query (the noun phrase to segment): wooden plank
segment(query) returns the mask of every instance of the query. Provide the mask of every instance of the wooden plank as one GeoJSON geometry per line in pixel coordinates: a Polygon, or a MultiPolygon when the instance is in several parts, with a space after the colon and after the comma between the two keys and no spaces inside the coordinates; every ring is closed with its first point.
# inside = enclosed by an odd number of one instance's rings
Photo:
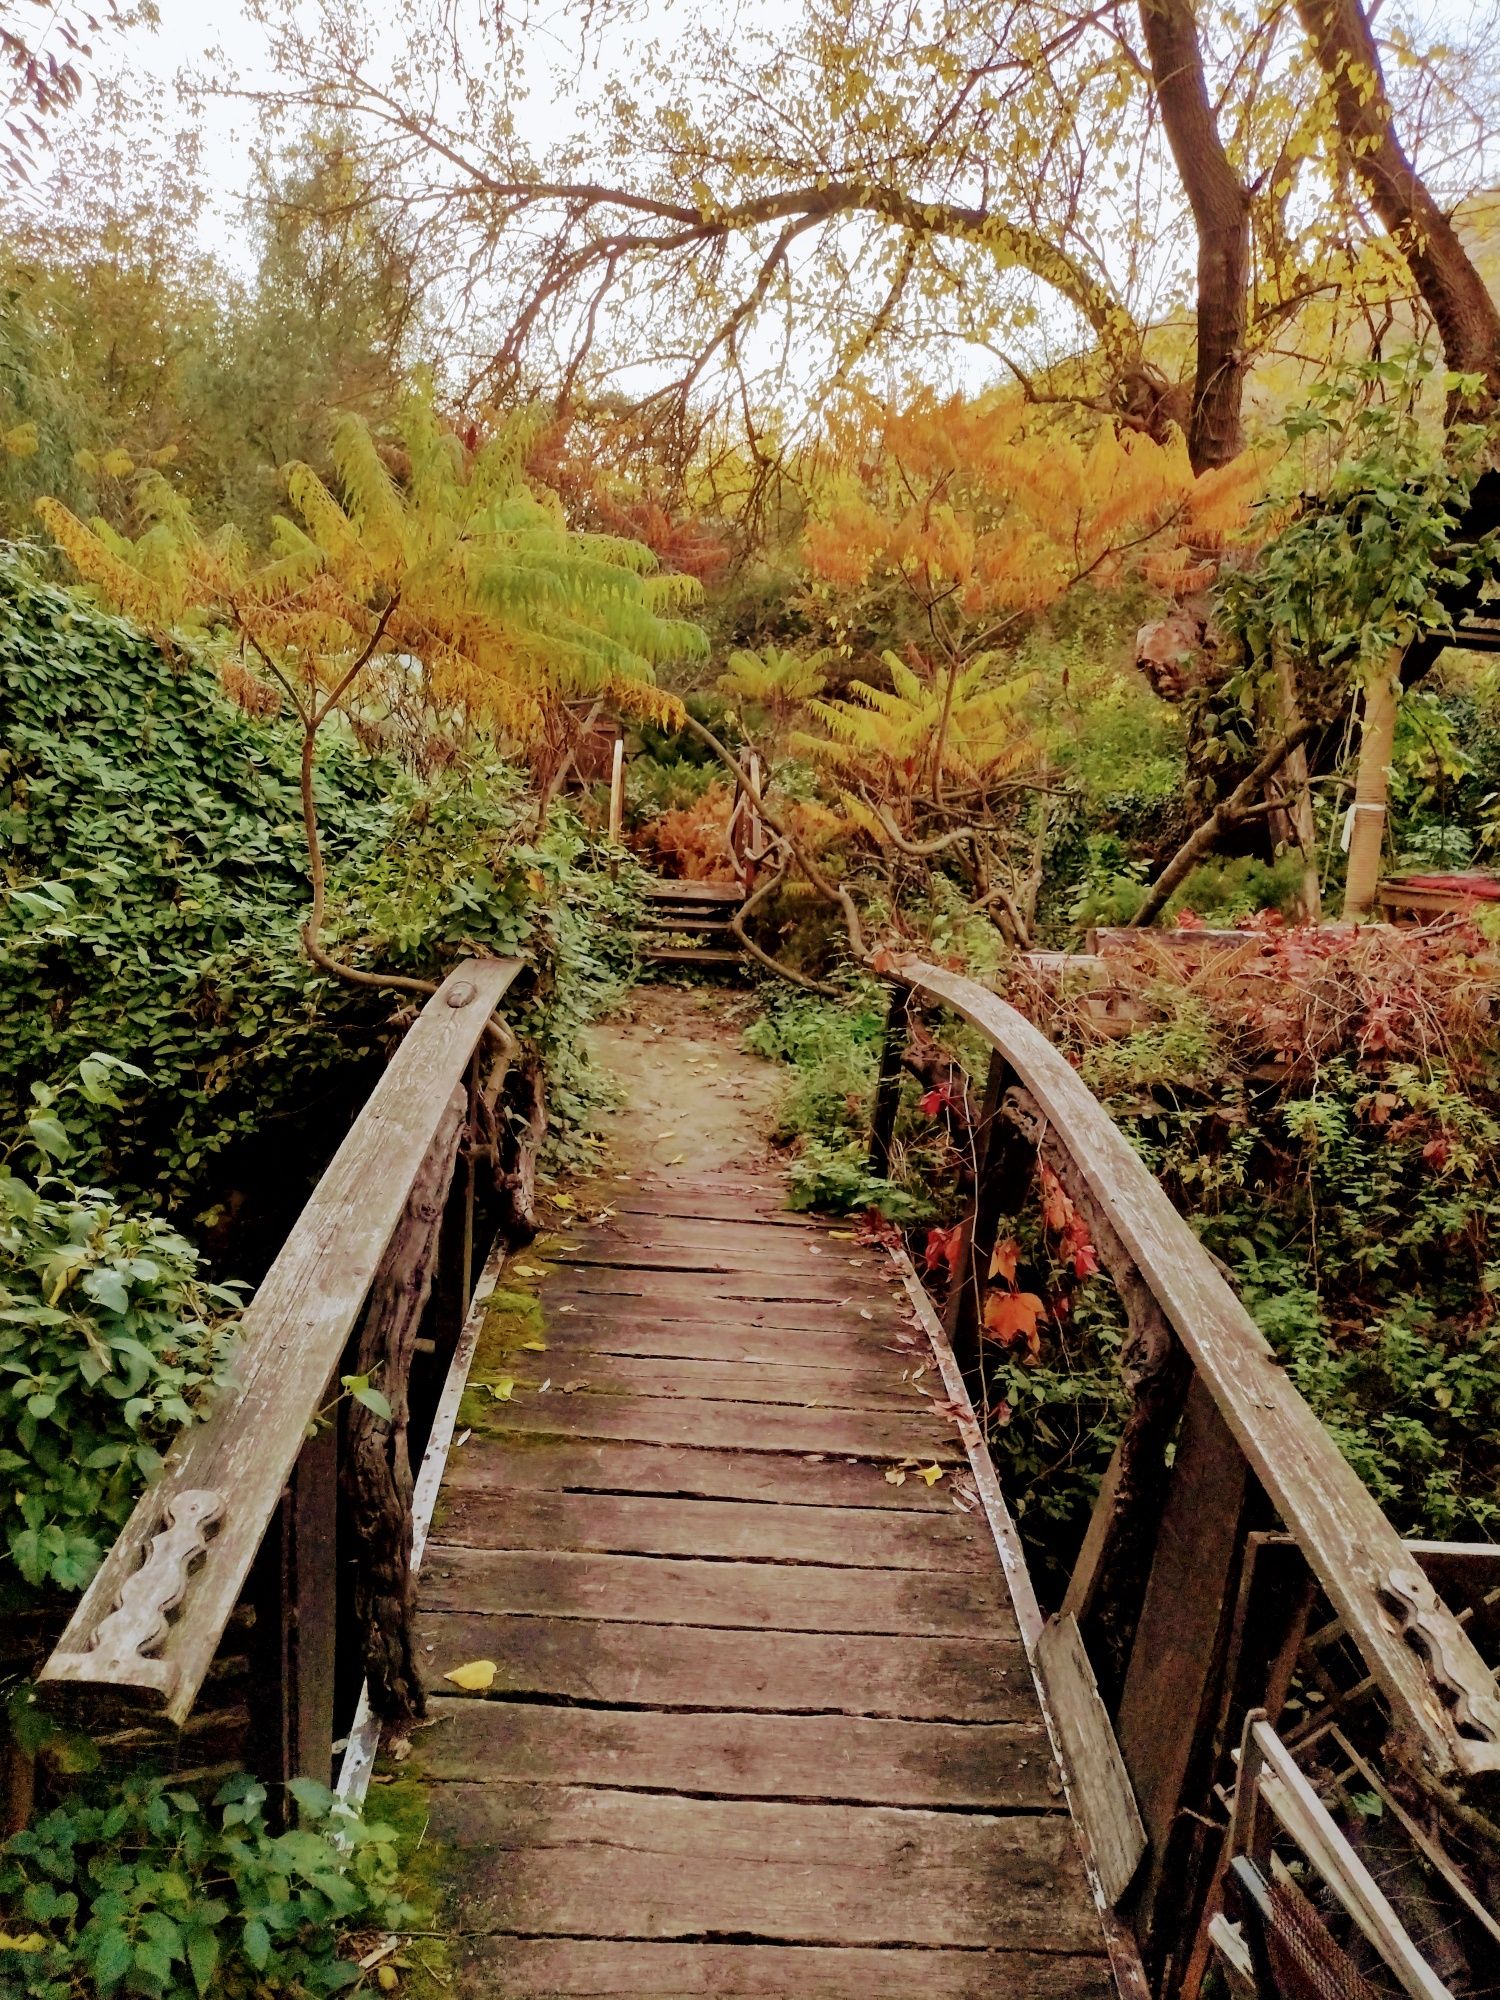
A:
{"type": "Polygon", "coordinates": [[[648,883],[643,891],[647,903],[741,903],[746,896],[740,884],[714,881],[694,881],[662,878],[648,883]]]}
{"type": "Polygon", "coordinates": [[[684,1217],[658,1213],[616,1212],[606,1200],[599,1211],[605,1219],[576,1223],[539,1239],[537,1247],[544,1255],[557,1243],[584,1242],[624,1253],[645,1241],[658,1248],[722,1253],[743,1252],[778,1258],[846,1258],[862,1250],[865,1256],[877,1254],[848,1230],[840,1234],[802,1219],[802,1227],[785,1228],[779,1219],[739,1215],[733,1218],[684,1217]]]}
{"type": "Polygon", "coordinates": [[[559,1276],[549,1281],[541,1300],[547,1320],[606,1316],[625,1326],[649,1312],[661,1324],[713,1322],[742,1331],[783,1330],[795,1332],[819,1331],[889,1340],[908,1330],[900,1303],[886,1294],[865,1298],[853,1292],[837,1299],[785,1301],[722,1296],[713,1292],[708,1283],[667,1294],[629,1294],[579,1286],[559,1276]]]}
{"type": "Polygon", "coordinates": [[[181,1434],[163,1474],[142,1497],[72,1616],[56,1651],[38,1676],[52,1700],[88,1713],[91,1689],[162,1712],[179,1726],[189,1713],[327,1385],[397,1224],[453,1088],[460,1081],[493,1009],[522,969],[519,960],[467,960],[452,974],[424,1008],[367,1101],[246,1311],[232,1364],[235,1388],[221,1392],[207,1421],[181,1434]],[[180,1495],[192,1490],[222,1495],[224,1519],[187,1585],[184,1604],[155,1656],[143,1661],[137,1676],[89,1648],[99,1625],[116,1606],[180,1495]]]}
{"type": "Polygon", "coordinates": [[[429,1546],[422,1596],[428,1610],[478,1610],[500,1618],[511,1613],[616,1621],[834,1633],[918,1633],[936,1636],[975,1636],[1011,1627],[1008,1603],[998,1577],[829,1568],[820,1566],[544,1552],[481,1551],[435,1541],[429,1546]]]}
{"type": "Polygon", "coordinates": [[[748,962],[738,949],[725,949],[706,947],[679,947],[644,944],[639,949],[639,956],[646,961],[690,967],[694,966],[741,967],[748,962]]]}
{"type": "Polygon", "coordinates": [[[441,1673],[478,1657],[497,1661],[496,1692],[620,1706],[701,1709],[708,1698],[741,1711],[855,1715],[967,1723],[1033,1720],[1038,1711],[1029,1671],[1014,1630],[997,1622],[982,1638],[771,1632],[635,1622],[591,1622],[565,1617],[512,1615],[502,1621],[470,1610],[443,1612],[424,1607],[419,1616],[419,1648],[431,1686],[453,1695],[441,1673]]]}
{"type": "Polygon", "coordinates": [[[1107,1901],[1116,1905],[1129,1887],[1147,1847],[1146,1837],[1127,1772],[1074,1618],[1066,1613],[1047,1621],[1038,1644],[1038,1660],[1059,1734],[1072,1804],[1084,1820],[1093,1857],[1107,1901]]]}
{"type": "Polygon", "coordinates": [[[586,1297],[649,1299],[654,1310],[674,1305],[702,1312],[711,1301],[722,1311],[740,1313],[747,1306],[798,1305],[806,1318],[809,1308],[822,1309],[851,1302],[878,1309],[890,1301],[891,1289],[863,1260],[860,1268],[795,1273],[668,1271],[622,1267],[557,1266],[548,1276],[544,1297],[549,1306],[559,1300],[580,1302],[586,1297]]]}
{"type": "Polygon", "coordinates": [[[953,1511],[950,1474],[932,1488],[910,1473],[900,1485],[885,1480],[885,1462],[812,1454],[770,1454],[695,1448],[654,1447],[631,1441],[586,1440],[513,1434],[509,1439],[473,1432],[455,1451],[449,1475],[455,1483],[482,1483],[494,1491],[550,1491],[588,1493],[657,1494],[930,1513],[953,1511]]]}
{"type": "Polygon", "coordinates": [[[1500,1701],[1492,1676],[1464,1632],[1404,1553],[1396,1532],[1278,1362],[1266,1341],[1195,1235],[1066,1058],[1026,1019],[983,986],[912,957],[892,963],[891,972],[916,990],[942,1001],[987,1036],[1011,1064],[1054,1134],[1060,1138],[1194,1363],[1232,1437],[1297,1540],[1395,1712],[1393,1719],[1436,1774],[1500,1770],[1500,1701]],[[1383,1594],[1394,1572],[1410,1583],[1412,1609],[1405,1623],[1421,1626],[1421,1645],[1409,1645],[1383,1594]],[[1459,1698],[1467,1709],[1469,1733],[1460,1734],[1453,1710],[1459,1698]],[[1442,1660],[1442,1683],[1433,1670],[1432,1660],[1442,1660]]]}
{"type": "Polygon", "coordinates": [[[458,1930],[648,1939],[738,1937],[751,1941],[992,1948],[997,1935],[1019,1948],[1088,1954],[1098,1946],[1097,1921],[1063,1814],[999,1816],[891,1808],[705,1800],[570,1787],[449,1784],[432,1788],[428,1838],[463,1855],[454,1886],[458,1930]]]}
{"type": "Polygon", "coordinates": [[[1107,1963],[1099,1957],[1002,1948],[961,1950],[680,1943],[483,1935],[463,1940],[456,1955],[457,1986],[471,2000],[597,2000],[831,2000],[1112,2000],[1107,1963]]]}
{"type": "Polygon", "coordinates": [[[613,1553],[820,1564],[835,1567],[968,1572],[988,1568],[993,1556],[978,1540],[972,1515],[930,1514],[635,1495],[513,1494],[498,1502],[491,1488],[467,1469],[449,1482],[439,1528],[446,1544],[477,1548],[613,1553]]]}
{"type": "MultiPolygon", "coordinates": [[[[545,1351],[512,1356],[515,1366],[525,1365],[527,1373],[516,1376],[519,1385],[536,1391],[547,1380],[555,1393],[659,1397],[818,1409],[906,1411],[923,1408],[918,1387],[906,1380],[897,1355],[880,1356],[877,1349],[848,1367],[826,1367],[766,1361],[750,1365],[729,1362],[602,1354],[552,1337],[545,1351]]],[[[936,1384],[929,1371],[925,1379],[935,1391],[936,1384]]]]}
{"type": "Polygon", "coordinates": [[[707,1223],[742,1224],[752,1221],[756,1227],[779,1227],[806,1233],[822,1231],[826,1226],[819,1218],[785,1209],[786,1187],[768,1185],[748,1195],[723,1194],[708,1188],[662,1191],[628,1177],[624,1181],[617,1178],[592,1186],[591,1196],[602,1207],[612,1208],[619,1216],[658,1219],[675,1224],[707,1223]]]}
{"type": "MultiPolygon", "coordinates": [[[[854,1251],[808,1232],[778,1232],[768,1227],[745,1231],[735,1243],[719,1244],[662,1241],[654,1235],[651,1241],[624,1242],[592,1230],[560,1247],[540,1251],[550,1264],[576,1271],[664,1272],[775,1279],[773,1293],[784,1291],[786,1279],[805,1279],[815,1287],[831,1286],[841,1292],[849,1272],[879,1279],[884,1261],[880,1253],[867,1250],[854,1251]]],[[[758,1295],[758,1287],[748,1286],[747,1295],[758,1295]]]]}
{"type": "Polygon", "coordinates": [[[1243,1542],[1248,1482],[1244,1460],[1236,1450],[1207,1387],[1196,1376],[1188,1390],[1167,1499],[1116,1720],[1116,1735],[1150,1845],[1130,1908],[1138,1936],[1147,1941],[1162,1926],[1184,1924],[1190,1939],[1197,1921],[1186,1861],[1202,1829],[1183,1812],[1206,1794],[1211,1772],[1205,1769],[1243,1542]]]}
{"type": "Polygon", "coordinates": [[[665,1445],[694,1445],[749,1452],[826,1452],[849,1458],[871,1458],[892,1462],[914,1454],[944,1464],[960,1463],[963,1453],[945,1420],[914,1410],[909,1416],[870,1410],[805,1411],[781,1406],[601,1395],[553,1393],[486,1406],[483,1385],[471,1389],[466,1419],[494,1435],[571,1437],[626,1440],[665,1445]]]}
{"type": "Polygon", "coordinates": [[[1061,1793],[1041,1719],[995,1724],[930,1723],[846,1716],[644,1710],[438,1699],[431,1704],[432,1727],[414,1742],[411,1763],[421,1781],[580,1785],[725,1798],[802,1799],[833,1803],[975,1808],[997,1812],[1059,1812],[1061,1793]]]}
{"type": "Polygon", "coordinates": [[[547,1352],[574,1351],[671,1359],[719,1361],[750,1367],[765,1364],[820,1368],[865,1366],[872,1362],[901,1370],[924,1357],[915,1345],[902,1349],[893,1331],[856,1319],[857,1332],[841,1323],[830,1327],[766,1327],[712,1319],[672,1319],[583,1311],[546,1316],[547,1352]]]}

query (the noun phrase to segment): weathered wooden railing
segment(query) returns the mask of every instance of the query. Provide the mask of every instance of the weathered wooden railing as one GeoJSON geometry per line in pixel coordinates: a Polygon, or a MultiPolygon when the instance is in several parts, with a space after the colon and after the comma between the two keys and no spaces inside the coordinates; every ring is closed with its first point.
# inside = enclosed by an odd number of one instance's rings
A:
{"type": "Polygon", "coordinates": [[[1130,1408],[1064,1597],[1037,1647],[1065,1751],[1073,1738],[1071,1790],[1111,1901],[1137,1941],[1151,1986],[1160,1994],[1196,1993],[1209,1958],[1208,1929],[1221,1906],[1234,1752],[1248,1711],[1279,1715],[1319,1605],[1327,1629],[1358,1650],[1357,1694],[1376,1699],[1393,1756],[1433,1791],[1483,1798],[1500,1787],[1500,1692],[1463,1624],[1436,1594],[1417,1547],[1404,1544],[1295,1387],[1213,1260],[1074,1069],[1036,1028],[984,986],[909,957],[882,962],[894,990],[875,1099],[872,1163],[888,1162],[911,1026],[946,1008],[977,1029],[992,1051],[982,1104],[972,1117],[974,1188],[958,1270],[946,1296],[945,1329],[968,1376],[982,1389],[982,1310],[1003,1217],[1022,1215],[1038,1162],[1051,1169],[1082,1219],[1129,1324],[1121,1355],[1130,1408]]]}
{"type": "Polygon", "coordinates": [[[96,1727],[150,1714],[179,1729],[189,1719],[238,1605],[252,1604],[252,1756],[267,1777],[330,1776],[336,1713],[346,1719],[365,1675],[377,1710],[399,1719],[422,1702],[411,1651],[409,1394],[417,1353],[438,1380],[459,1335],[473,1289],[476,1210],[487,1225],[513,1229],[531,1203],[529,1163],[505,1139],[536,1124],[535,1083],[493,1013],[523,967],[515,960],[466,961],[425,1005],[348,1133],[247,1310],[229,1376],[206,1421],[184,1433],[114,1544],[38,1678],[45,1700],[77,1721],[96,1727]],[[342,1376],[364,1377],[390,1407],[390,1418],[341,1391],[342,1376]]]}

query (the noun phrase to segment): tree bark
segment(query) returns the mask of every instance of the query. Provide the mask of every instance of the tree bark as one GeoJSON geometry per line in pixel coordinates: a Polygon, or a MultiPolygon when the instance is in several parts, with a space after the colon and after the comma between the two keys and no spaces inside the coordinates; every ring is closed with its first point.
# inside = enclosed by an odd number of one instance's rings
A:
{"type": "Polygon", "coordinates": [[[1483,378],[1477,397],[1450,397],[1449,419],[1485,420],[1500,410],[1500,312],[1447,215],[1437,205],[1397,136],[1376,42],[1360,0],[1297,0],[1298,14],[1328,86],[1347,155],[1378,216],[1399,249],[1438,330],[1449,371],[1483,378]]]}
{"type": "Polygon", "coordinates": [[[1367,921],[1374,907],[1383,849],[1390,770],[1399,700],[1399,650],[1365,689],[1359,758],[1347,866],[1343,917],[1346,922],[1367,921]]]}
{"type": "Polygon", "coordinates": [[[1317,724],[1304,719],[1272,746],[1243,780],[1218,805],[1179,848],[1149,888],[1141,906],[1124,927],[1141,928],[1151,923],[1195,866],[1211,852],[1221,836],[1251,814],[1268,781],[1282,768],[1291,754],[1313,734],[1317,724]]]}
{"type": "Polygon", "coordinates": [[[1242,410],[1250,271],[1250,198],[1224,148],[1207,88],[1193,0],[1140,0],[1140,12],[1157,98],[1172,154],[1193,214],[1198,238],[1197,354],[1188,450],[1195,473],[1229,463],[1243,448],[1242,410]]]}

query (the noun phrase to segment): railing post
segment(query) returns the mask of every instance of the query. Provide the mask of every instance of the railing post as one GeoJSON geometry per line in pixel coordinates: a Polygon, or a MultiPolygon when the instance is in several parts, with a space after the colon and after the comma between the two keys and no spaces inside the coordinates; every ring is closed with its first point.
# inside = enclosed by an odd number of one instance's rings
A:
{"type": "Polygon", "coordinates": [[[274,1790],[292,1777],[309,1776],[326,1785],[332,1772],[338,1596],[337,1542],[339,1425],[327,1419],[303,1447],[262,1550],[257,1587],[254,1653],[257,1682],[253,1706],[252,1751],[259,1775],[274,1790]]]}
{"type": "Polygon", "coordinates": [[[1191,1944],[1205,1884],[1201,1865],[1206,1831],[1193,1811],[1209,1791],[1211,1762],[1252,1488],[1246,1463],[1200,1376],[1189,1384],[1165,1508],[1114,1726],[1150,1844],[1147,1860],[1133,1892],[1130,1915],[1150,1967],[1159,1966],[1175,1945],[1191,1944]]]}
{"type": "Polygon", "coordinates": [[[906,1043],[908,995],[905,988],[893,984],[882,1039],[878,1074],[872,1110],[869,1167],[871,1174],[883,1177],[889,1173],[892,1141],[900,1094],[902,1059],[906,1043]]]}

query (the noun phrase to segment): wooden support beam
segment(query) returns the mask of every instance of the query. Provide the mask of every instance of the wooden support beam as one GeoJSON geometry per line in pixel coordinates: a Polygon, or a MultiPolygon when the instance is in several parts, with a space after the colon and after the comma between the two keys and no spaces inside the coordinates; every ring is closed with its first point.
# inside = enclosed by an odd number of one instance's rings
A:
{"type": "Polygon", "coordinates": [[[325,1785],[331,1781],[335,1694],[335,1658],[338,1617],[337,1491],[339,1434],[337,1422],[326,1419],[313,1438],[306,1441],[282,1495],[262,1551],[254,1585],[255,1623],[252,1646],[256,1685],[251,1710],[250,1751],[259,1775],[275,1792],[291,1778],[306,1775],[325,1785]]]}
{"type": "Polygon", "coordinates": [[[1196,1379],[1188,1391],[1165,1510],[1116,1720],[1117,1735],[1151,1848],[1130,1908],[1149,1963],[1158,1962],[1191,1908],[1186,1863],[1201,1830],[1188,1814],[1205,1795],[1224,1654],[1235,1602],[1249,1484],[1246,1467],[1206,1387],[1196,1379]]]}
{"type": "Polygon", "coordinates": [[[869,1162],[871,1174],[885,1176],[889,1172],[894,1126],[899,1105],[902,1073],[902,1060],[907,1034],[908,996],[903,988],[893,985],[882,1038],[878,1073],[873,1105],[869,1162]]]}

